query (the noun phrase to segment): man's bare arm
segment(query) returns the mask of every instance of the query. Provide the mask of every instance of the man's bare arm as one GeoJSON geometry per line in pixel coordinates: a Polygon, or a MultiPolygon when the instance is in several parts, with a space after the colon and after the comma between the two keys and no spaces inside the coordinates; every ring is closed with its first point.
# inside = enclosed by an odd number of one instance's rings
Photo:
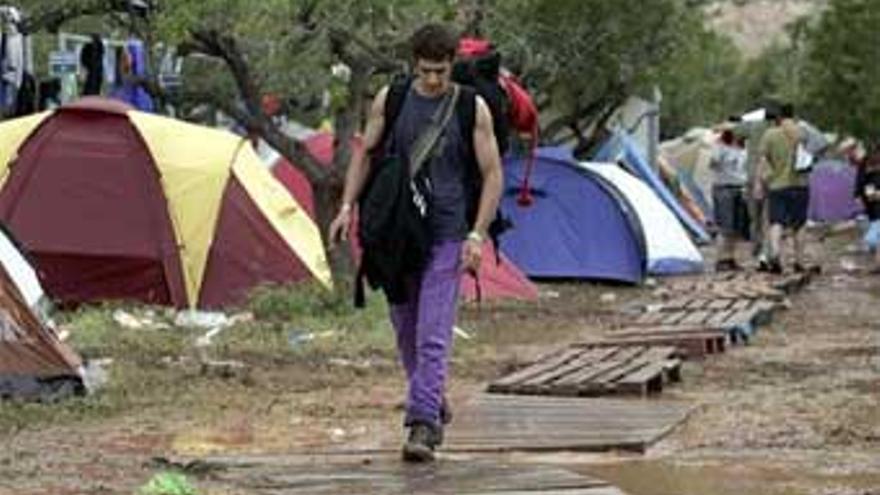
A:
{"type": "Polygon", "coordinates": [[[500,155],[495,137],[491,112],[482,98],[477,97],[475,126],[473,138],[476,157],[483,180],[483,183],[476,220],[472,228],[482,236],[486,236],[489,225],[495,216],[500,199],[503,185],[503,174],[500,155]]]}
{"type": "Polygon", "coordinates": [[[377,95],[372,103],[366,126],[364,138],[364,150],[354,153],[346,175],[345,185],[342,200],[342,208],[351,207],[361,194],[370,170],[369,151],[378,145],[382,137],[385,122],[384,109],[388,91],[388,87],[384,87],[377,95]]]}

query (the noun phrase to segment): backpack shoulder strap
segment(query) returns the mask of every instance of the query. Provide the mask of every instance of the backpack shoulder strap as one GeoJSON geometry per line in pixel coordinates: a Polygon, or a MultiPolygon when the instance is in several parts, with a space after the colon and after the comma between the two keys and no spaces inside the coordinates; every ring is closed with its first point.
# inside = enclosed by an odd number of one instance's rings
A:
{"type": "Polygon", "coordinates": [[[410,88],[412,83],[412,77],[405,75],[399,75],[394,77],[389,87],[386,97],[384,108],[384,116],[385,118],[382,136],[379,142],[383,144],[387,141],[394,127],[394,125],[401,112],[406,95],[410,88]]]}
{"type": "Polygon", "coordinates": [[[459,123],[459,127],[470,151],[472,154],[473,134],[475,125],[476,113],[476,98],[477,94],[476,90],[469,86],[461,85],[461,93],[458,101],[457,116],[459,123]]]}

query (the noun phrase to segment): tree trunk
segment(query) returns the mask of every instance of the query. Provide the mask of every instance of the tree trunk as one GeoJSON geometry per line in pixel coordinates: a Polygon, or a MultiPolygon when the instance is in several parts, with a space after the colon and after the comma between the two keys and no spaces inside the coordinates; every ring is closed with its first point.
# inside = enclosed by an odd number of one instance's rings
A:
{"type": "MultiPolygon", "coordinates": [[[[329,227],[337,213],[343,190],[343,182],[338,175],[330,174],[326,179],[313,183],[313,191],[315,218],[317,225],[320,230],[324,246],[330,246],[328,237],[329,227]]],[[[332,249],[327,249],[328,262],[332,273],[337,294],[344,297],[350,294],[354,278],[354,264],[350,243],[347,239],[332,249]]]]}

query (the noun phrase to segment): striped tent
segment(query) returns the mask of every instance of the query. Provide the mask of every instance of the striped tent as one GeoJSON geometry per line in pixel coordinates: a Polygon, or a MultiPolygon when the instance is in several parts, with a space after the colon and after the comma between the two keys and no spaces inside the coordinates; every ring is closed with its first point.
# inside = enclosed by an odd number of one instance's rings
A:
{"type": "Polygon", "coordinates": [[[127,299],[182,308],[216,308],[241,302],[255,285],[266,283],[287,283],[313,278],[329,287],[331,280],[318,228],[304,210],[270,174],[247,141],[231,133],[136,111],[120,102],[96,98],[86,98],[56,110],[0,123],[0,218],[31,253],[48,295],[67,304],[110,299],[127,299]]]}

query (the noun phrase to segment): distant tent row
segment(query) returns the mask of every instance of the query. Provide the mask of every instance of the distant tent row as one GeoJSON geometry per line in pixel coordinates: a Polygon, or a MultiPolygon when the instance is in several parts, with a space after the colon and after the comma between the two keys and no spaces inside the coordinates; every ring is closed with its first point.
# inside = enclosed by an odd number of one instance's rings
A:
{"type": "Polygon", "coordinates": [[[505,165],[505,191],[501,206],[516,227],[502,238],[502,250],[530,277],[553,279],[583,278],[638,283],[649,273],[661,275],[690,273],[702,270],[702,257],[676,218],[647,185],[614,164],[578,164],[567,148],[540,148],[537,153],[531,184],[533,204],[525,207],[517,202],[521,178],[527,167],[523,159],[512,158],[505,165]]]}
{"type": "MultiPolygon", "coordinates": [[[[247,141],[230,133],[138,112],[118,102],[88,98],[56,110],[0,123],[0,218],[28,249],[48,293],[64,304],[123,298],[184,308],[219,308],[242,302],[252,288],[260,284],[317,280],[329,287],[331,281],[320,234],[315,224],[312,188],[296,168],[278,156],[270,172],[247,141]]],[[[515,157],[506,162],[504,209],[516,227],[501,238],[501,263],[487,245],[479,280],[484,298],[537,299],[537,287],[526,278],[589,278],[639,283],[646,275],[688,273],[702,269],[702,259],[679,221],[698,234],[650,168],[632,149],[624,147],[628,172],[615,165],[578,164],[566,149],[540,149],[531,184],[535,204],[526,208],[515,202],[526,164],[515,157]]],[[[316,132],[306,139],[306,147],[320,162],[331,163],[334,137],[316,132]]],[[[475,281],[466,277],[461,286],[466,299],[476,297],[475,281]]]]}
{"type": "Polygon", "coordinates": [[[246,140],[227,132],[135,111],[121,102],[88,97],[56,110],[0,123],[0,218],[31,254],[50,295],[66,304],[109,299],[128,299],[179,307],[215,308],[242,301],[255,285],[270,282],[282,283],[310,279],[331,283],[320,234],[314,222],[265,168],[246,140]]]}

